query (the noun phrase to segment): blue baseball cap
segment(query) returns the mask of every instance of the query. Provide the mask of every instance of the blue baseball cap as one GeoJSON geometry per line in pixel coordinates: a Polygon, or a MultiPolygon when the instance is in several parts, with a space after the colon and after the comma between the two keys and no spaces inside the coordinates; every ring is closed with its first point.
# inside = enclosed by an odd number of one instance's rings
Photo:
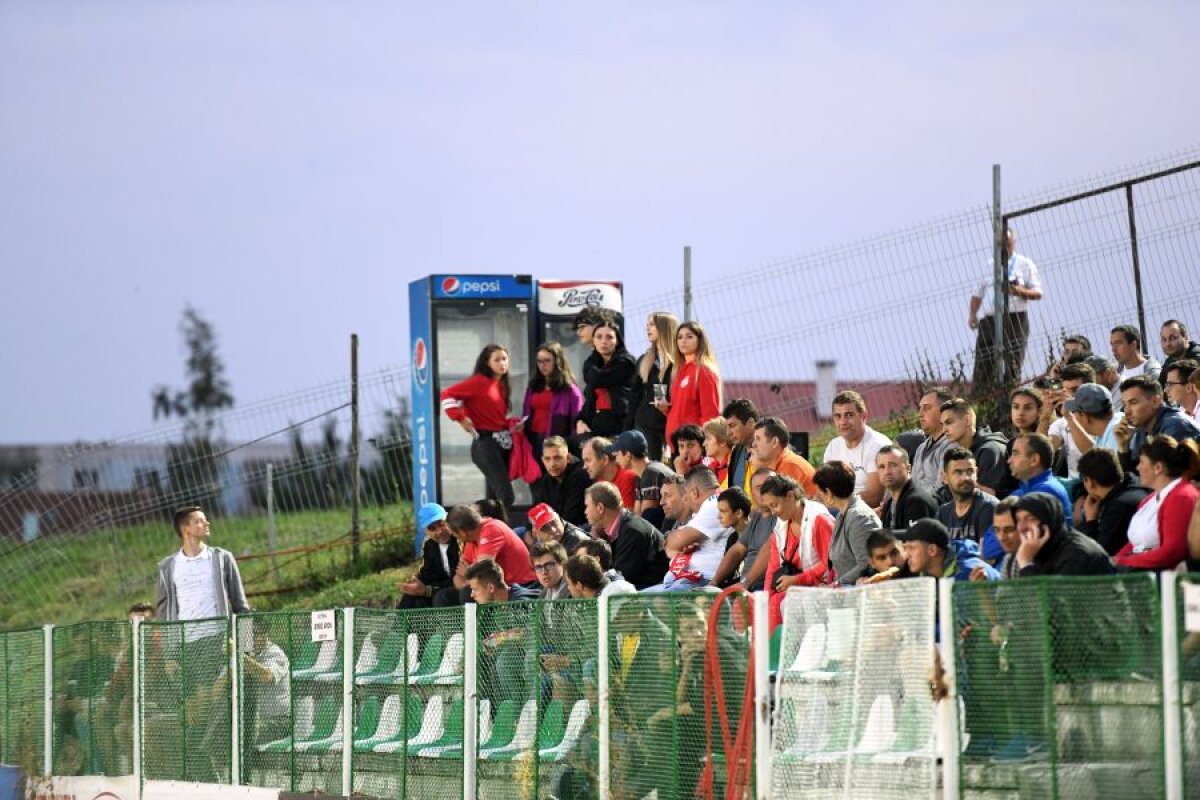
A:
{"type": "Polygon", "coordinates": [[[417,521],[419,530],[423,531],[427,530],[430,526],[438,522],[445,520],[447,516],[447,512],[441,505],[434,503],[427,503],[420,508],[417,515],[417,521]]]}
{"type": "Polygon", "coordinates": [[[619,434],[606,449],[606,453],[613,454],[620,451],[628,452],[638,457],[645,457],[648,449],[647,441],[643,433],[638,430],[629,430],[619,434]]]}

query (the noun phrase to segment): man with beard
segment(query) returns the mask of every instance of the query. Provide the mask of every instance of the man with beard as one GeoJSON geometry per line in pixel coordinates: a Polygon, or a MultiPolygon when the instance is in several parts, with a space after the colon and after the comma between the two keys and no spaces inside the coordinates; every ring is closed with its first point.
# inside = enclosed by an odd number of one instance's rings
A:
{"type": "Polygon", "coordinates": [[[970,451],[960,447],[954,447],[947,451],[944,457],[944,480],[952,495],[952,499],[938,508],[937,519],[946,526],[952,539],[970,539],[980,544],[982,558],[993,566],[1003,555],[1003,551],[992,529],[994,511],[998,502],[995,498],[979,490],[976,484],[976,463],[970,451]]]}

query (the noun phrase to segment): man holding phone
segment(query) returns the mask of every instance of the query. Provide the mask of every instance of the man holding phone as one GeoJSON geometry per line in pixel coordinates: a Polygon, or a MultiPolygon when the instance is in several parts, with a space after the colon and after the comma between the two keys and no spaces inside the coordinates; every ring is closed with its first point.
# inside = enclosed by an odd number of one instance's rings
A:
{"type": "Polygon", "coordinates": [[[1003,335],[1005,373],[1010,380],[1020,377],[1029,332],[1028,303],[1043,298],[1042,284],[1036,264],[1028,258],[1016,253],[1016,234],[1010,227],[1006,232],[1006,242],[1003,255],[1006,268],[1007,309],[994,309],[994,273],[990,270],[969,301],[968,326],[977,331],[976,356],[972,385],[979,387],[992,385],[995,375],[995,360],[998,354],[994,336],[995,331],[994,318],[996,313],[1003,313],[1003,335]]]}
{"type": "Polygon", "coordinates": [[[1105,550],[1093,539],[1069,526],[1061,504],[1055,496],[1044,492],[1032,492],[1021,497],[1017,502],[1015,514],[1017,531],[1021,541],[1016,553],[1018,577],[1033,577],[1049,575],[1105,575],[1113,573],[1113,566],[1105,550]]]}

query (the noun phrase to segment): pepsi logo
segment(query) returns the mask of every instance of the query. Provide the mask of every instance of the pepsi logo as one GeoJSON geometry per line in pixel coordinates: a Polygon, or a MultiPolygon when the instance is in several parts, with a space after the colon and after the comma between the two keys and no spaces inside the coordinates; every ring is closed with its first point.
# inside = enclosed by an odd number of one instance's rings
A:
{"type": "Polygon", "coordinates": [[[450,295],[457,294],[461,287],[461,282],[457,277],[451,276],[443,278],[441,285],[441,289],[444,294],[450,295]]]}
{"type": "Polygon", "coordinates": [[[429,375],[429,358],[427,345],[423,337],[418,337],[414,345],[412,360],[414,370],[417,383],[422,386],[427,383],[429,375]]]}

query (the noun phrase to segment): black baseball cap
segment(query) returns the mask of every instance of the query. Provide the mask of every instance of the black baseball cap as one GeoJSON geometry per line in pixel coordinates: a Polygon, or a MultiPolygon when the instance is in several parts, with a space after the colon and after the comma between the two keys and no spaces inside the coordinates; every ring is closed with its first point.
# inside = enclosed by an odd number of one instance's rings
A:
{"type": "Polygon", "coordinates": [[[937,520],[927,518],[916,521],[908,529],[892,531],[898,541],[917,541],[938,546],[944,550],[948,550],[950,539],[949,532],[946,526],[937,520]]]}
{"type": "Polygon", "coordinates": [[[643,433],[637,430],[631,430],[620,433],[606,449],[606,453],[613,454],[620,451],[627,452],[638,457],[645,457],[647,453],[647,441],[643,433]]]}

